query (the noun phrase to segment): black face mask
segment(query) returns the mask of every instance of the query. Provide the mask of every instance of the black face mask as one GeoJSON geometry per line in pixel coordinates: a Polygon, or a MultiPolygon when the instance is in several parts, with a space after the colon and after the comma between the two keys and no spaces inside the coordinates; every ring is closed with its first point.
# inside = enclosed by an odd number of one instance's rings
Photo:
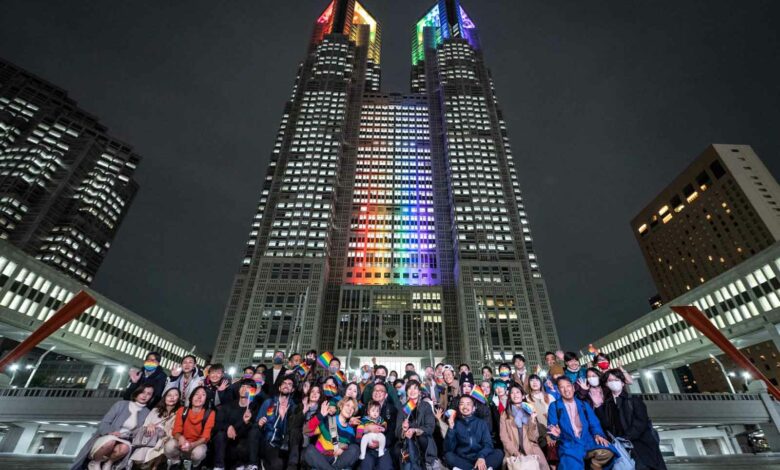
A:
{"type": "Polygon", "coordinates": [[[306,364],[311,366],[312,365],[314,364],[316,360],[313,358],[306,358],[305,361],[306,364]]]}
{"type": "Polygon", "coordinates": [[[379,375],[381,376],[376,376],[376,382],[379,383],[384,383],[386,380],[386,378],[387,377],[379,375]]]}

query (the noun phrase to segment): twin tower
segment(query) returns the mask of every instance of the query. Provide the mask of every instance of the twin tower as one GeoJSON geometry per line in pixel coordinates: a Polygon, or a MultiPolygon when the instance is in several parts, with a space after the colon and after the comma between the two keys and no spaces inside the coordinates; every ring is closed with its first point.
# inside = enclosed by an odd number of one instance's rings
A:
{"type": "Polygon", "coordinates": [[[286,103],[240,269],[235,278],[216,346],[214,360],[232,366],[269,362],[274,350],[302,352],[310,348],[333,351],[351,370],[375,357],[378,362],[400,370],[407,361],[423,366],[445,359],[451,363],[468,362],[474,366],[510,360],[513,353],[524,353],[530,364],[540,363],[544,351],[558,349],[558,340],[546,286],[539,269],[502,111],[498,106],[494,85],[483,58],[476,26],[457,0],[440,0],[413,26],[411,94],[380,93],[381,26],[362,4],[354,0],[333,0],[317,19],[305,59],[300,65],[290,100],[286,103]]]}

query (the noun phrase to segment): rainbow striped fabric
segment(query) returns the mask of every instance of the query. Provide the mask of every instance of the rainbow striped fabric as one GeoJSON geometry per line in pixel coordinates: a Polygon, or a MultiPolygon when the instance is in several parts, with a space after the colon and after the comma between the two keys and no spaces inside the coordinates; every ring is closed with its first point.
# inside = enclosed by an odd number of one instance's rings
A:
{"type": "Polygon", "coordinates": [[[271,417],[273,416],[275,411],[275,407],[274,405],[270,405],[267,409],[266,413],[266,417],[270,418],[271,417]]]}
{"type": "Polygon", "coordinates": [[[334,356],[329,352],[325,351],[318,357],[317,361],[322,367],[327,369],[329,367],[330,363],[334,356]]]}
{"type": "Polygon", "coordinates": [[[145,361],[143,366],[146,371],[151,372],[155,370],[159,365],[159,363],[155,361],[145,361]]]}
{"type": "Polygon", "coordinates": [[[487,400],[486,397],[480,387],[475,387],[471,392],[471,397],[483,404],[485,404],[487,400]]]}
{"type": "MultiPolygon", "coordinates": [[[[309,430],[312,435],[318,435],[317,441],[315,445],[320,454],[329,457],[333,457],[333,440],[330,433],[328,422],[328,418],[323,416],[318,412],[309,422],[309,430]]],[[[342,425],[338,417],[335,417],[337,423],[338,439],[339,444],[347,445],[355,443],[356,439],[356,433],[355,429],[347,423],[346,425],[342,425]]]]}
{"type": "Polygon", "coordinates": [[[251,403],[254,399],[257,393],[257,388],[249,387],[246,393],[246,397],[249,401],[251,403]]]}
{"type": "Polygon", "coordinates": [[[305,363],[301,363],[303,364],[297,365],[295,369],[301,377],[304,377],[310,370],[310,366],[305,363]]]}
{"type": "Polygon", "coordinates": [[[417,402],[413,400],[408,400],[406,404],[405,404],[403,408],[403,412],[408,416],[410,416],[412,412],[417,406],[417,402]]]}
{"type": "Polygon", "coordinates": [[[346,382],[347,380],[346,375],[340,370],[333,376],[339,386],[343,386],[346,382]]]}
{"type": "Polygon", "coordinates": [[[327,397],[331,397],[336,396],[339,392],[338,387],[329,383],[325,383],[322,388],[323,388],[323,394],[327,397]]]}

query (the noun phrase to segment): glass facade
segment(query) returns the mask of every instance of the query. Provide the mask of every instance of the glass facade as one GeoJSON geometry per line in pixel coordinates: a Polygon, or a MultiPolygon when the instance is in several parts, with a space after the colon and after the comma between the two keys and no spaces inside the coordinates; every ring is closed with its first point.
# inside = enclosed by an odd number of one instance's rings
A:
{"type": "Polygon", "coordinates": [[[312,347],[355,359],[347,367],[354,368],[359,357],[418,357],[423,364],[444,357],[449,361],[490,364],[522,351],[532,363],[541,360],[541,352],[559,348],[546,288],[535,253],[505,125],[481,51],[475,24],[456,0],[440,0],[413,26],[411,95],[379,93],[381,27],[358,1],[333,0],[316,21],[307,57],[301,64],[290,101],[286,105],[243,262],[235,281],[215,353],[215,360],[234,365],[270,359],[274,350],[299,351],[312,347]]]}

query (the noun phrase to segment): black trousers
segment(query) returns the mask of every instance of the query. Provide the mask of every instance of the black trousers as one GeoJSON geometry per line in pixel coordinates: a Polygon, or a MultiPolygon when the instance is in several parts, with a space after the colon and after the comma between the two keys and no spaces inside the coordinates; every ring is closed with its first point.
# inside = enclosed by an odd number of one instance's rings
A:
{"type": "Polygon", "coordinates": [[[260,467],[261,463],[265,470],[286,470],[289,453],[271,445],[265,441],[263,430],[257,426],[252,426],[249,433],[249,464],[260,467]]]}
{"type": "Polygon", "coordinates": [[[249,443],[247,437],[236,439],[228,439],[226,431],[221,431],[214,434],[212,438],[214,453],[213,467],[219,467],[226,468],[231,465],[238,466],[247,464],[249,460],[249,443]]]}

